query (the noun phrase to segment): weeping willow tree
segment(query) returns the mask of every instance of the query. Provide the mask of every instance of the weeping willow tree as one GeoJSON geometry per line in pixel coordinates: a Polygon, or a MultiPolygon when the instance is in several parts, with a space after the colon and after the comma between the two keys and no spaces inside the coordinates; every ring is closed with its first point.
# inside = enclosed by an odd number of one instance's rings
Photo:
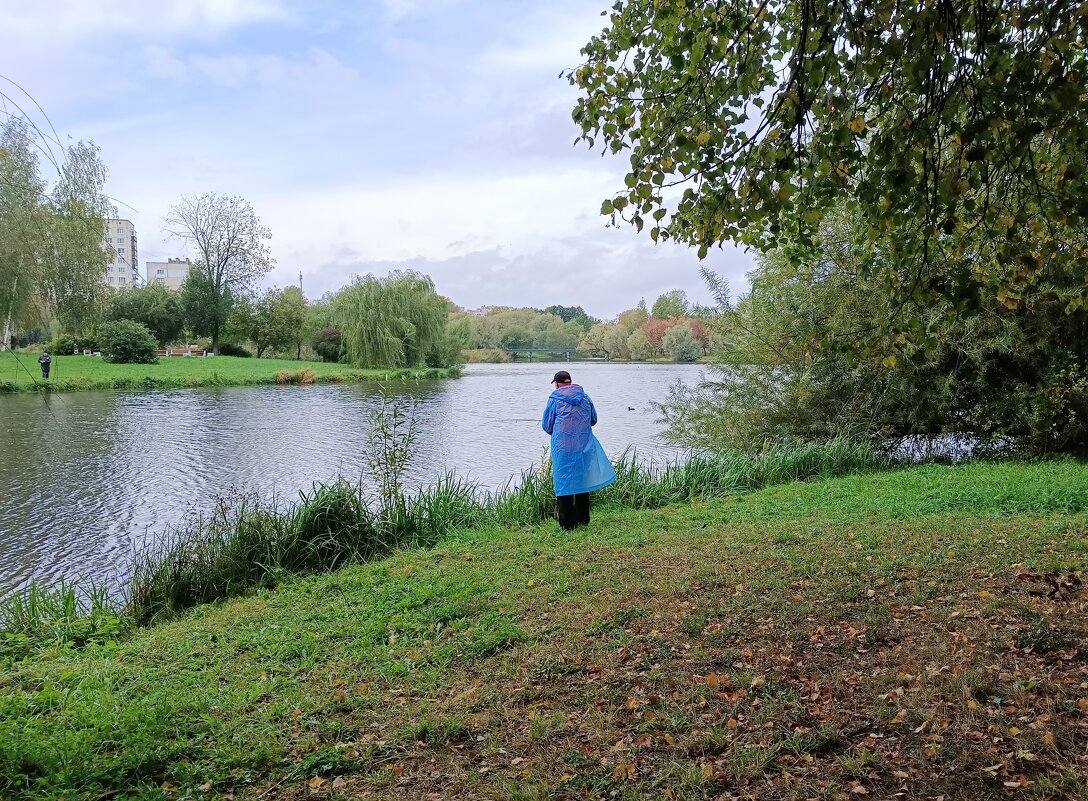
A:
{"type": "Polygon", "coordinates": [[[372,276],[356,277],[352,284],[341,291],[334,297],[333,308],[349,361],[360,367],[395,367],[438,366],[446,360],[448,309],[447,301],[438,295],[430,278],[414,271],[397,271],[384,278],[372,276]]]}

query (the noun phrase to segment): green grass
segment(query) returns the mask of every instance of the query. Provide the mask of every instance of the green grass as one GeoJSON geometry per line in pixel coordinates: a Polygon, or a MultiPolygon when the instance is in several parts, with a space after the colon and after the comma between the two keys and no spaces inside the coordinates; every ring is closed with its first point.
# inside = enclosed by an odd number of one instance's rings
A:
{"type": "Polygon", "coordinates": [[[906,797],[992,799],[1088,798],[1088,638],[1085,594],[1048,598],[1044,587],[1017,577],[1021,564],[1040,572],[1088,567],[1088,467],[1072,462],[925,467],[774,487],[648,509],[596,508],[592,527],[565,534],[551,521],[517,525],[483,524],[450,531],[432,548],[407,550],[328,574],[291,577],[247,597],[198,607],[172,621],[89,642],[50,645],[0,667],[0,798],[155,798],[642,799],[906,797]]]}
{"type": "Polygon", "coordinates": [[[287,360],[228,357],[191,358],[179,357],[163,358],[151,365],[111,364],[98,357],[70,356],[54,356],[50,381],[42,381],[35,354],[0,352],[0,394],[16,392],[45,392],[120,389],[161,389],[195,387],[265,385],[281,383],[299,383],[300,372],[304,374],[303,383],[333,383],[444,378],[458,375],[455,368],[364,370],[341,364],[287,360]],[[311,377],[303,371],[312,371],[311,377]]]}

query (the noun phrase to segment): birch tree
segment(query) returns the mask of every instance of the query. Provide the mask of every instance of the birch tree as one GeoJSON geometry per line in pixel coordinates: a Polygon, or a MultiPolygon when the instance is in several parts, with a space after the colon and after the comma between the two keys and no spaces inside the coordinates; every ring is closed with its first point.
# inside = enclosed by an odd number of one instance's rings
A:
{"type": "Polygon", "coordinates": [[[43,259],[45,212],[43,204],[45,188],[38,172],[38,160],[30,145],[28,123],[17,118],[12,118],[0,127],[0,323],[2,327],[0,351],[7,349],[16,327],[28,324],[36,311],[43,259]]]}
{"type": "Polygon", "coordinates": [[[100,158],[98,147],[92,143],[81,141],[66,149],[58,181],[53,190],[46,245],[43,290],[65,329],[77,342],[100,320],[104,310],[106,288],[103,279],[110,254],[104,239],[106,220],[116,215],[116,211],[105,192],[107,170],[100,158]]]}

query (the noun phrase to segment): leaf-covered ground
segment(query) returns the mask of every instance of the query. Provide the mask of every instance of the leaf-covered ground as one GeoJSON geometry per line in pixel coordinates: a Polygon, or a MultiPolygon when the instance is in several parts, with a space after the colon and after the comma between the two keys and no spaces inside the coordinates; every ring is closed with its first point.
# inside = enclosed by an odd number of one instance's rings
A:
{"type": "Polygon", "coordinates": [[[5,798],[462,799],[1088,799],[1088,595],[1078,581],[1088,563],[1088,468],[1072,463],[938,467],[770,489],[755,494],[654,511],[598,512],[590,530],[565,535],[554,526],[468,531],[432,550],[411,552],[329,576],[294,580],[272,593],[197,610],[184,619],[80,652],[57,652],[6,666],[0,676],[0,795],[5,798]]]}

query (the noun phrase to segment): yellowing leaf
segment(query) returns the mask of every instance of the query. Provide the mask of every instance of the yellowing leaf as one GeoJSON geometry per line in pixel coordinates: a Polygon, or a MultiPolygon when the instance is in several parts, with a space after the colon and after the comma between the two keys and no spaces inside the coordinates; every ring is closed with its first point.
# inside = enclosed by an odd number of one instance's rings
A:
{"type": "Polygon", "coordinates": [[[858,117],[848,123],[848,127],[853,133],[858,134],[862,133],[866,127],[866,121],[864,117],[858,117]]]}
{"type": "Polygon", "coordinates": [[[323,777],[319,776],[315,776],[308,781],[308,786],[312,789],[316,790],[324,786],[328,782],[323,777]]]}

